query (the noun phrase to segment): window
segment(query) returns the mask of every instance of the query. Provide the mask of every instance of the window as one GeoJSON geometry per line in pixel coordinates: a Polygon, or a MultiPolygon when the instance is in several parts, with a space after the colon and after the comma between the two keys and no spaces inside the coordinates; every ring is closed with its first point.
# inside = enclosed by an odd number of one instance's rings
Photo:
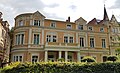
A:
{"type": "Polygon", "coordinates": [[[2,28],[2,37],[5,37],[5,32],[2,28]]]}
{"type": "Polygon", "coordinates": [[[56,23],[54,22],[52,22],[51,25],[51,27],[56,27],[56,23]]]}
{"type": "Polygon", "coordinates": [[[32,58],[32,62],[38,62],[38,56],[37,55],[33,55],[32,58]]]}
{"type": "Polygon", "coordinates": [[[66,36],[64,36],[64,43],[68,43],[68,37],[66,36]]]}
{"type": "Polygon", "coordinates": [[[73,43],[73,37],[69,37],[69,43],[73,43]]]}
{"type": "Polygon", "coordinates": [[[103,62],[106,62],[107,60],[107,56],[103,56],[103,62]]]}
{"type": "Polygon", "coordinates": [[[83,25],[78,25],[78,29],[80,30],[83,30],[83,25]]]}
{"type": "Polygon", "coordinates": [[[34,34],[34,44],[39,44],[39,34],[34,34]]]}
{"type": "Polygon", "coordinates": [[[55,35],[47,35],[47,42],[57,42],[57,36],[55,35]]]}
{"type": "Polygon", "coordinates": [[[57,36],[53,35],[53,42],[56,42],[56,37],[57,36]]]}
{"type": "Polygon", "coordinates": [[[20,34],[16,35],[16,43],[17,45],[24,44],[24,34],[20,34]]]}
{"type": "Polygon", "coordinates": [[[92,27],[88,27],[88,30],[92,31],[94,29],[92,27]]]}
{"type": "Polygon", "coordinates": [[[100,32],[104,32],[104,28],[100,28],[100,32]]]}
{"type": "Polygon", "coordinates": [[[82,37],[80,37],[80,47],[84,47],[84,38],[82,37]]]}
{"type": "Polygon", "coordinates": [[[47,42],[51,42],[51,35],[47,35],[47,42]]]}
{"type": "Polygon", "coordinates": [[[22,58],[23,60],[22,56],[14,56],[14,62],[18,61],[22,62],[22,58]]]}
{"type": "Polygon", "coordinates": [[[72,25],[68,24],[67,27],[67,29],[72,29],[72,25]]]}
{"type": "Polygon", "coordinates": [[[94,38],[90,38],[90,47],[93,48],[94,48],[94,38]]]}
{"type": "Polygon", "coordinates": [[[23,26],[23,20],[21,20],[18,22],[18,26],[23,26]]]}
{"type": "Polygon", "coordinates": [[[102,39],[102,48],[106,48],[106,46],[105,39],[102,39]]]}
{"type": "Polygon", "coordinates": [[[40,20],[34,20],[34,26],[40,26],[40,20]]]}
{"type": "Polygon", "coordinates": [[[72,36],[68,37],[69,36],[64,36],[64,43],[73,43],[74,41],[72,36]]]}

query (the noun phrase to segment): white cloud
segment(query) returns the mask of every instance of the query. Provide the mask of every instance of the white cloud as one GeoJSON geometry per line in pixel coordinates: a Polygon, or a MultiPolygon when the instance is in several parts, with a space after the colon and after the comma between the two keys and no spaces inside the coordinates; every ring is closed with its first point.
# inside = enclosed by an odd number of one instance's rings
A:
{"type": "Polygon", "coordinates": [[[37,11],[37,10],[41,12],[48,18],[57,19],[66,20],[69,15],[71,17],[71,21],[74,21],[80,17],[82,17],[86,19],[88,21],[89,21],[95,17],[101,19],[103,18],[103,13],[104,1],[105,1],[106,6],[108,13],[109,17],[111,17],[112,13],[113,12],[118,19],[120,13],[118,13],[120,10],[120,5],[119,7],[120,3],[119,0],[34,0],[35,1],[31,0],[11,0],[13,1],[9,0],[1,0],[0,3],[0,9],[3,13],[4,14],[3,17],[5,20],[8,20],[12,28],[13,25],[14,27],[14,17],[18,15],[19,14],[27,12],[33,12],[37,11]],[[112,9],[112,7],[115,7],[119,9],[112,9]],[[116,3],[114,2],[116,1],[116,3]]]}

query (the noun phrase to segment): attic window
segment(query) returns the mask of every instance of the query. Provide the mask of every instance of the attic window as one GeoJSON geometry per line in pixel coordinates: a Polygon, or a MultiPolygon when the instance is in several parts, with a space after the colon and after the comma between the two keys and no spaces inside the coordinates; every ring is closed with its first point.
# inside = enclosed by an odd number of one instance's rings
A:
{"type": "Polygon", "coordinates": [[[18,22],[18,26],[23,26],[23,20],[21,20],[18,22]]]}
{"type": "Polygon", "coordinates": [[[78,25],[78,29],[80,30],[83,30],[83,25],[78,25]]]}
{"type": "Polygon", "coordinates": [[[40,20],[34,20],[34,26],[40,26],[40,20]]]}
{"type": "Polygon", "coordinates": [[[67,29],[72,29],[72,25],[71,24],[67,24],[67,29]]]}
{"type": "Polygon", "coordinates": [[[51,27],[56,27],[56,23],[55,22],[51,22],[51,26],[50,24],[51,27]]]}
{"type": "Polygon", "coordinates": [[[100,30],[100,32],[104,32],[104,28],[101,27],[100,30]]]}
{"type": "Polygon", "coordinates": [[[92,31],[94,29],[92,27],[88,27],[88,30],[92,31]]]}

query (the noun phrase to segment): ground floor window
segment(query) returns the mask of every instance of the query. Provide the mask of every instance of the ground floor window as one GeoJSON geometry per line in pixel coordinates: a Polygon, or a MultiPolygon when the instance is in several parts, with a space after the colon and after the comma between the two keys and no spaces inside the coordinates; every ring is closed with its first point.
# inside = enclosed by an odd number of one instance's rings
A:
{"type": "Polygon", "coordinates": [[[54,61],[54,55],[48,55],[48,60],[52,61],[53,63],[54,61]]]}
{"type": "Polygon", "coordinates": [[[38,62],[38,56],[34,55],[32,57],[32,62],[38,62]]]}
{"type": "Polygon", "coordinates": [[[107,56],[103,56],[103,62],[106,62],[107,60],[107,56]]]}
{"type": "Polygon", "coordinates": [[[21,62],[22,62],[23,57],[21,56],[14,56],[14,62],[18,61],[21,62]]]}

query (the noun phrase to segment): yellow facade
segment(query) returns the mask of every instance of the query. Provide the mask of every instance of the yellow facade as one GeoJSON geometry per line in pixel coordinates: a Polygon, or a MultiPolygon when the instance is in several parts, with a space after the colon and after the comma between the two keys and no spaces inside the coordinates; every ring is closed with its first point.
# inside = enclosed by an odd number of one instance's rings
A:
{"type": "Polygon", "coordinates": [[[21,14],[16,17],[15,17],[14,36],[12,48],[11,54],[12,52],[12,61],[19,61],[23,62],[27,61],[32,62],[43,61],[47,61],[51,60],[52,61],[56,61],[59,59],[64,58],[66,62],[67,61],[72,61],[76,62],[81,60],[82,57],[87,56],[91,56],[95,58],[97,62],[103,62],[103,57],[109,55],[110,53],[109,44],[110,40],[109,42],[108,25],[110,24],[101,23],[103,24],[96,22],[99,24],[89,23],[81,17],[74,22],[70,22],[70,16],[66,21],[54,20],[50,19],[46,19],[44,15],[37,11],[38,12],[33,13],[29,13],[21,14]],[[92,31],[91,29],[92,27],[92,31]]]}

